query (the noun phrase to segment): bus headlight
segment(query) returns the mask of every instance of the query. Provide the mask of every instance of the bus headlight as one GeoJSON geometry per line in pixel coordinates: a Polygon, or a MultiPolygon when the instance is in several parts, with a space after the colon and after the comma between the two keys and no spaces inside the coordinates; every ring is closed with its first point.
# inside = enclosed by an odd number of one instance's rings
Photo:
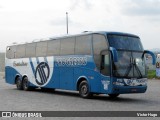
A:
{"type": "Polygon", "coordinates": [[[141,86],[147,85],[147,78],[143,78],[139,79],[133,78],[135,79],[124,79],[125,84],[129,86],[136,86],[143,85],[141,86]]]}
{"type": "Polygon", "coordinates": [[[115,85],[122,86],[124,86],[123,79],[117,79],[117,81],[112,83],[115,85]]]}
{"type": "Polygon", "coordinates": [[[144,79],[137,79],[136,82],[142,85],[147,85],[148,79],[146,78],[142,78],[144,79]]]}

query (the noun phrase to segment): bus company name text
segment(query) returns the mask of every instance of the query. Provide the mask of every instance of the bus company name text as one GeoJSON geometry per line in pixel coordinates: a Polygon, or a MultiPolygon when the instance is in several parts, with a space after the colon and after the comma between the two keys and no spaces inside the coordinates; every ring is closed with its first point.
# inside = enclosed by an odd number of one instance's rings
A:
{"type": "Polygon", "coordinates": [[[71,57],[67,58],[63,57],[58,57],[57,59],[56,57],[56,62],[58,66],[85,66],[87,63],[87,57],[71,57]]]}
{"type": "Polygon", "coordinates": [[[13,64],[14,67],[21,66],[27,66],[28,64],[28,63],[23,61],[19,62],[14,61],[13,64]]]}

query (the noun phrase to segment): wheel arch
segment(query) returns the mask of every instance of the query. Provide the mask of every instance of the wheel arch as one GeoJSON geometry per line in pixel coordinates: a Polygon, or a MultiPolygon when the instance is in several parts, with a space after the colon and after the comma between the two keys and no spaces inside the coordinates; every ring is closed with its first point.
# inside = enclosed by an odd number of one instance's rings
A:
{"type": "MultiPolygon", "coordinates": [[[[79,90],[79,86],[82,81],[88,81],[86,82],[89,83],[89,81],[87,77],[85,76],[80,76],[77,80],[76,88],[77,92],[79,90]]],[[[90,85],[88,84],[89,85],[89,89],[90,87],[90,85]]]]}
{"type": "Polygon", "coordinates": [[[25,73],[22,78],[22,82],[26,76],[27,78],[27,75],[25,73]]]}

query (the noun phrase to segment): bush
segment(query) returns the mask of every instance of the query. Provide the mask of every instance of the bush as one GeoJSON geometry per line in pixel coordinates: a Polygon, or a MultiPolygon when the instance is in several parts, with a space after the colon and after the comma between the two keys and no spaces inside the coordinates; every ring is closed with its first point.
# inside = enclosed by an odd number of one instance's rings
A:
{"type": "Polygon", "coordinates": [[[148,79],[154,79],[152,78],[160,79],[160,77],[157,77],[156,74],[156,70],[148,70],[148,76],[147,74],[148,79]]]}
{"type": "Polygon", "coordinates": [[[149,80],[150,79],[156,78],[156,70],[148,70],[148,73],[147,71],[148,74],[147,76],[149,80]]]}

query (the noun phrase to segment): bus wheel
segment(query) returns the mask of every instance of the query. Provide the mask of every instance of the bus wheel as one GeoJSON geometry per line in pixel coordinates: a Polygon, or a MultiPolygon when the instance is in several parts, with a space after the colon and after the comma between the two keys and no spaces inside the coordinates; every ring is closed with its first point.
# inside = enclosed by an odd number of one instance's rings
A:
{"type": "Polygon", "coordinates": [[[22,82],[19,76],[18,78],[17,76],[16,81],[16,86],[18,90],[22,90],[23,89],[22,82]]]}
{"type": "Polygon", "coordinates": [[[30,90],[28,78],[26,76],[23,80],[22,84],[23,88],[23,90],[27,91],[30,90]]]}
{"type": "Polygon", "coordinates": [[[79,93],[82,98],[90,98],[92,95],[89,90],[89,86],[87,82],[88,81],[82,81],[79,86],[79,93]]]}
{"type": "Polygon", "coordinates": [[[119,94],[107,94],[110,96],[108,97],[115,98],[119,96],[119,94]]]}

